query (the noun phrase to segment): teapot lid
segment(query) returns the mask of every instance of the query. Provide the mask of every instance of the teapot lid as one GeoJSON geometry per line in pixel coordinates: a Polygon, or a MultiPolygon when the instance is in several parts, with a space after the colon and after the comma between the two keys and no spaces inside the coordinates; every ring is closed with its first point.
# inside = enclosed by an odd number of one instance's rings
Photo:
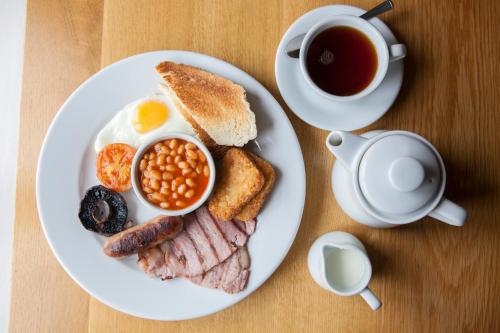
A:
{"type": "Polygon", "coordinates": [[[373,215],[388,222],[403,223],[410,220],[431,205],[442,192],[445,175],[441,158],[433,146],[423,138],[410,132],[394,131],[381,136],[381,138],[370,145],[362,157],[359,165],[357,191],[366,207],[373,215]]]}

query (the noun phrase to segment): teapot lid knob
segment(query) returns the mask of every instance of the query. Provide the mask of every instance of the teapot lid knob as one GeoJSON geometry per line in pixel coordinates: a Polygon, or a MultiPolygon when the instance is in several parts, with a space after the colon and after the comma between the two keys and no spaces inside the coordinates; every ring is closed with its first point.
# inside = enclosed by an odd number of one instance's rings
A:
{"type": "Polygon", "coordinates": [[[408,192],[416,190],[421,185],[423,181],[425,176],[425,172],[423,167],[421,163],[417,160],[413,158],[409,157],[402,157],[398,158],[392,162],[389,168],[389,179],[392,186],[397,190],[403,192],[408,192]]]}

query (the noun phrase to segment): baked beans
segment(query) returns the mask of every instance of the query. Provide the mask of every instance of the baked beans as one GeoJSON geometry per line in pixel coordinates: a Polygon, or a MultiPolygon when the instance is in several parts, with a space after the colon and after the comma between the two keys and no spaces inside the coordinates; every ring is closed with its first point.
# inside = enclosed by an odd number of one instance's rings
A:
{"type": "Polygon", "coordinates": [[[210,170],[205,154],[194,144],[182,139],[168,139],[156,143],[144,153],[139,164],[139,174],[141,187],[145,197],[148,201],[164,209],[175,210],[183,209],[193,204],[200,199],[207,187],[210,174],[210,170]]]}

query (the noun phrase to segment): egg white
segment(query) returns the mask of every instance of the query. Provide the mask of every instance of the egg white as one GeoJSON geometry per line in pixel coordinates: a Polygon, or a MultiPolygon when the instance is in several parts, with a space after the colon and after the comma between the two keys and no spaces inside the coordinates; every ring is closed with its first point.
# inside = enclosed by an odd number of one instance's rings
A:
{"type": "Polygon", "coordinates": [[[178,109],[173,102],[170,97],[158,92],[151,95],[132,102],[124,106],[101,130],[98,134],[93,147],[97,153],[107,145],[113,143],[125,143],[133,147],[137,148],[142,144],[149,141],[154,137],[173,132],[181,132],[190,135],[195,134],[190,124],[186,122],[178,109]],[[168,116],[166,121],[159,127],[149,132],[141,134],[134,129],[133,122],[134,115],[137,109],[137,106],[148,101],[157,101],[165,104],[168,110],[168,116]]]}

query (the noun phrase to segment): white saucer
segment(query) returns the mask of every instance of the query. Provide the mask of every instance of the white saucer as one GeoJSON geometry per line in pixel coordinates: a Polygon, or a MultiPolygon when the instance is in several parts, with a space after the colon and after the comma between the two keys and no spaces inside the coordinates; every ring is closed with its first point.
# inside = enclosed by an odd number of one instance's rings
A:
{"type": "MultiPolygon", "coordinates": [[[[304,79],[300,71],[298,59],[290,58],[285,51],[285,47],[289,41],[297,35],[305,33],[317,22],[332,16],[341,14],[358,15],[362,14],[366,11],[357,7],[343,5],[331,5],[315,9],[303,15],[292,24],[283,37],[278,48],[275,61],[275,74],[278,87],[283,98],[291,110],[306,123],[319,128],[327,130],[337,129],[350,131],[370,125],[384,115],[394,102],[401,88],[404,68],[402,60],[396,61],[390,64],[385,78],[377,89],[369,95],[359,100],[351,102],[338,102],[332,101],[315,93],[304,79]]],[[[369,21],[381,32],[388,44],[397,44],[398,42],[391,30],[378,18],[374,18],[369,21]]]]}

